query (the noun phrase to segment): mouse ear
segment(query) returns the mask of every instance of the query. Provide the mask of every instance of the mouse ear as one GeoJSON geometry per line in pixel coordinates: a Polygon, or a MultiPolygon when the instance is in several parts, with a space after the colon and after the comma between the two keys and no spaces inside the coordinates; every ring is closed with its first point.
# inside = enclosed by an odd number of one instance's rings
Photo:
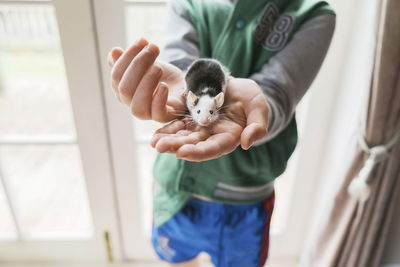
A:
{"type": "Polygon", "coordinates": [[[216,107],[219,108],[223,105],[224,101],[224,93],[222,92],[218,94],[215,98],[216,107]]]}
{"type": "Polygon", "coordinates": [[[186,101],[187,101],[188,106],[193,107],[197,104],[198,100],[198,96],[195,95],[192,91],[188,91],[187,97],[186,101]]]}

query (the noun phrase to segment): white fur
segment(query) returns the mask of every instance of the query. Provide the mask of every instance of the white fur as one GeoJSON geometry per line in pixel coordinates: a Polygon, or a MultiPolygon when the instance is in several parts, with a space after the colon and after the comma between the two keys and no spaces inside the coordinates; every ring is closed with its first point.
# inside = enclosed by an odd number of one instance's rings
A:
{"type": "Polygon", "coordinates": [[[207,87],[203,89],[202,92],[202,93],[206,94],[209,90],[209,88],[207,87]]]}
{"type": "Polygon", "coordinates": [[[198,104],[191,108],[189,108],[191,115],[194,121],[198,124],[202,126],[206,126],[210,124],[218,119],[218,116],[217,105],[214,97],[212,97],[209,95],[203,95],[198,98],[198,104]],[[214,112],[212,113],[214,114],[210,114],[210,111],[214,112]],[[200,113],[197,112],[200,111],[200,113]]]}

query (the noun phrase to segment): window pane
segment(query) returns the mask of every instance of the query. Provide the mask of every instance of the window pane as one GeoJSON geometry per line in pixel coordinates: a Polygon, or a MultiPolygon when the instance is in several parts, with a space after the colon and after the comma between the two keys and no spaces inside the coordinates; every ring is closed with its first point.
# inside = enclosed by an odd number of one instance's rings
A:
{"type": "Polygon", "coordinates": [[[0,5],[1,26],[0,31],[0,124],[0,137],[6,135],[27,135],[32,136],[52,134],[75,135],[74,124],[65,73],[62,53],[61,52],[59,38],[53,6],[0,5]]]}
{"type": "Polygon", "coordinates": [[[1,216],[0,225],[0,241],[3,240],[15,239],[17,238],[17,234],[15,226],[12,217],[8,204],[8,202],[2,185],[0,182],[0,212],[1,216]]]}
{"type": "MultiPolygon", "coordinates": [[[[75,130],[70,101],[54,8],[50,5],[5,5],[0,3],[0,137],[4,143],[0,147],[0,167],[10,193],[14,211],[19,221],[22,238],[35,239],[56,239],[85,238],[90,237],[92,230],[91,220],[78,145],[29,146],[23,145],[16,146],[8,145],[5,137],[34,144],[37,136],[43,142],[56,140],[59,135],[61,140],[74,140],[75,130]]],[[[5,194],[0,191],[0,210],[9,210],[8,203],[1,200],[5,194]],[[1,207],[3,202],[7,207],[1,207]]]]}
{"type": "Polygon", "coordinates": [[[92,226],[90,213],[78,147],[74,145],[58,145],[56,146],[1,146],[0,151],[0,165],[3,170],[4,177],[8,184],[22,229],[23,238],[35,239],[86,238],[90,237],[92,230],[92,226]]]}
{"type": "Polygon", "coordinates": [[[139,38],[144,37],[150,41],[156,44],[161,48],[163,46],[164,40],[165,23],[167,20],[167,10],[165,4],[161,3],[157,4],[148,4],[144,3],[140,4],[130,3],[126,8],[126,19],[127,39],[128,45],[132,43],[139,38]]]}

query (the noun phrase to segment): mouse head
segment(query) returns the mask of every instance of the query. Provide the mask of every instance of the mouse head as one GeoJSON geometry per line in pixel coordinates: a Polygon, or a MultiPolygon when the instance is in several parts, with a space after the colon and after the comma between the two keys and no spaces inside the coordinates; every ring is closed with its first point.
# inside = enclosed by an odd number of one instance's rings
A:
{"type": "Polygon", "coordinates": [[[213,97],[207,94],[202,95],[198,96],[191,91],[189,91],[187,95],[187,100],[186,98],[187,105],[193,119],[197,124],[202,126],[206,126],[210,124],[218,119],[218,109],[223,105],[224,99],[224,93],[222,92],[217,95],[218,96],[213,97]]]}

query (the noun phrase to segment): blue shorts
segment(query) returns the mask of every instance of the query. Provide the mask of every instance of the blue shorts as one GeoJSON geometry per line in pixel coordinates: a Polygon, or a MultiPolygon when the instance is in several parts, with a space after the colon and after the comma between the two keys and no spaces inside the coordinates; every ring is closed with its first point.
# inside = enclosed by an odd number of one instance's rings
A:
{"type": "Polygon", "coordinates": [[[205,252],[209,254],[213,263],[217,267],[241,267],[264,266],[268,254],[269,238],[269,227],[274,204],[274,194],[264,201],[252,204],[240,205],[235,205],[204,201],[199,199],[191,198],[179,213],[158,228],[153,226],[152,237],[152,243],[155,250],[159,257],[163,260],[172,263],[178,263],[188,261],[195,258],[201,252],[205,252]]]}

